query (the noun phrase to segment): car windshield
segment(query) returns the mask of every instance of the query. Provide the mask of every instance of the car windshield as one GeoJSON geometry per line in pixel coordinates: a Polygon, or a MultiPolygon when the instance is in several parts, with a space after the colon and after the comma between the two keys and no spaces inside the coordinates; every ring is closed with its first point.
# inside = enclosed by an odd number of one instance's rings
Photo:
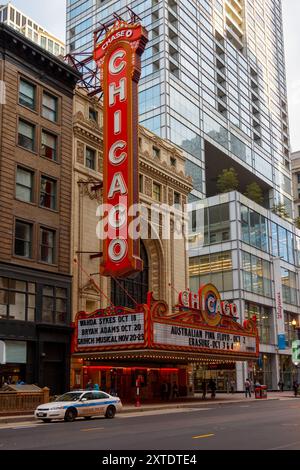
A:
{"type": "Polygon", "coordinates": [[[67,401],[77,401],[80,397],[82,394],[82,392],[78,392],[74,393],[66,393],[60,396],[55,399],[56,402],[67,401]]]}

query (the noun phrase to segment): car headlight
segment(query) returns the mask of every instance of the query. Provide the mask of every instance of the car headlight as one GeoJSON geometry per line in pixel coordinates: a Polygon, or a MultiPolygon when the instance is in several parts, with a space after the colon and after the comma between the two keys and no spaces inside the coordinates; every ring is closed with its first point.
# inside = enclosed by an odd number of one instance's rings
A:
{"type": "Polygon", "coordinates": [[[59,410],[60,410],[64,408],[63,406],[55,406],[57,407],[53,407],[48,411],[59,410]]]}

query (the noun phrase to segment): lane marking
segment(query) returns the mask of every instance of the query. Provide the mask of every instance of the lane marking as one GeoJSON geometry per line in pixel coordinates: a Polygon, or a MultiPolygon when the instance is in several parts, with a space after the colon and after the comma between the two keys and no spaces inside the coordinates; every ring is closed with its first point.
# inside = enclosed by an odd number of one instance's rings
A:
{"type": "Polygon", "coordinates": [[[167,409],[157,410],[142,411],[132,412],[122,412],[121,414],[117,415],[116,416],[117,419],[121,418],[121,419],[133,417],[151,416],[158,415],[167,414],[180,413],[187,412],[208,411],[214,409],[212,408],[204,407],[206,408],[182,408],[166,410],[167,409]]]}
{"type": "Polygon", "coordinates": [[[84,432],[90,432],[100,430],[106,429],[104,427],[100,427],[98,428],[94,428],[82,429],[79,431],[84,432]]]}
{"type": "Polygon", "coordinates": [[[295,441],[297,442],[292,442],[288,444],[268,449],[269,450],[277,450],[286,448],[297,445],[299,446],[296,450],[299,450],[300,446],[299,445],[300,443],[300,441],[295,441]]]}
{"type": "Polygon", "coordinates": [[[194,436],[191,438],[195,439],[206,438],[214,436],[216,434],[203,434],[205,435],[194,436]]]}

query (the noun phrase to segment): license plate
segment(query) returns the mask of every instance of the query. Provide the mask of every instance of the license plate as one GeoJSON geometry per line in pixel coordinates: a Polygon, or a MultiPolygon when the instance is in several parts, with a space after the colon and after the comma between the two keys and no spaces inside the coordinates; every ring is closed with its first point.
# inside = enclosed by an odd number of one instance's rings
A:
{"type": "Polygon", "coordinates": [[[37,413],[37,416],[41,417],[45,417],[46,415],[46,413],[37,413]]]}

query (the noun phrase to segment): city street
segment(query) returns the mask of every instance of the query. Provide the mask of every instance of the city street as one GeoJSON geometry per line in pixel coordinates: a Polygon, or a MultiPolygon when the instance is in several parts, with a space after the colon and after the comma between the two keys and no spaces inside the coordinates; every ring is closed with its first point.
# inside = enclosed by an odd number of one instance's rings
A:
{"type": "Polygon", "coordinates": [[[216,404],[180,409],[162,410],[120,414],[113,421],[100,418],[89,421],[79,420],[72,423],[59,422],[48,424],[31,422],[0,425],[0,450],[189,450],[286,450],[300,450],[300,399],[284,398],[278,400],[247,402],[220,405],[216,404]]]}

